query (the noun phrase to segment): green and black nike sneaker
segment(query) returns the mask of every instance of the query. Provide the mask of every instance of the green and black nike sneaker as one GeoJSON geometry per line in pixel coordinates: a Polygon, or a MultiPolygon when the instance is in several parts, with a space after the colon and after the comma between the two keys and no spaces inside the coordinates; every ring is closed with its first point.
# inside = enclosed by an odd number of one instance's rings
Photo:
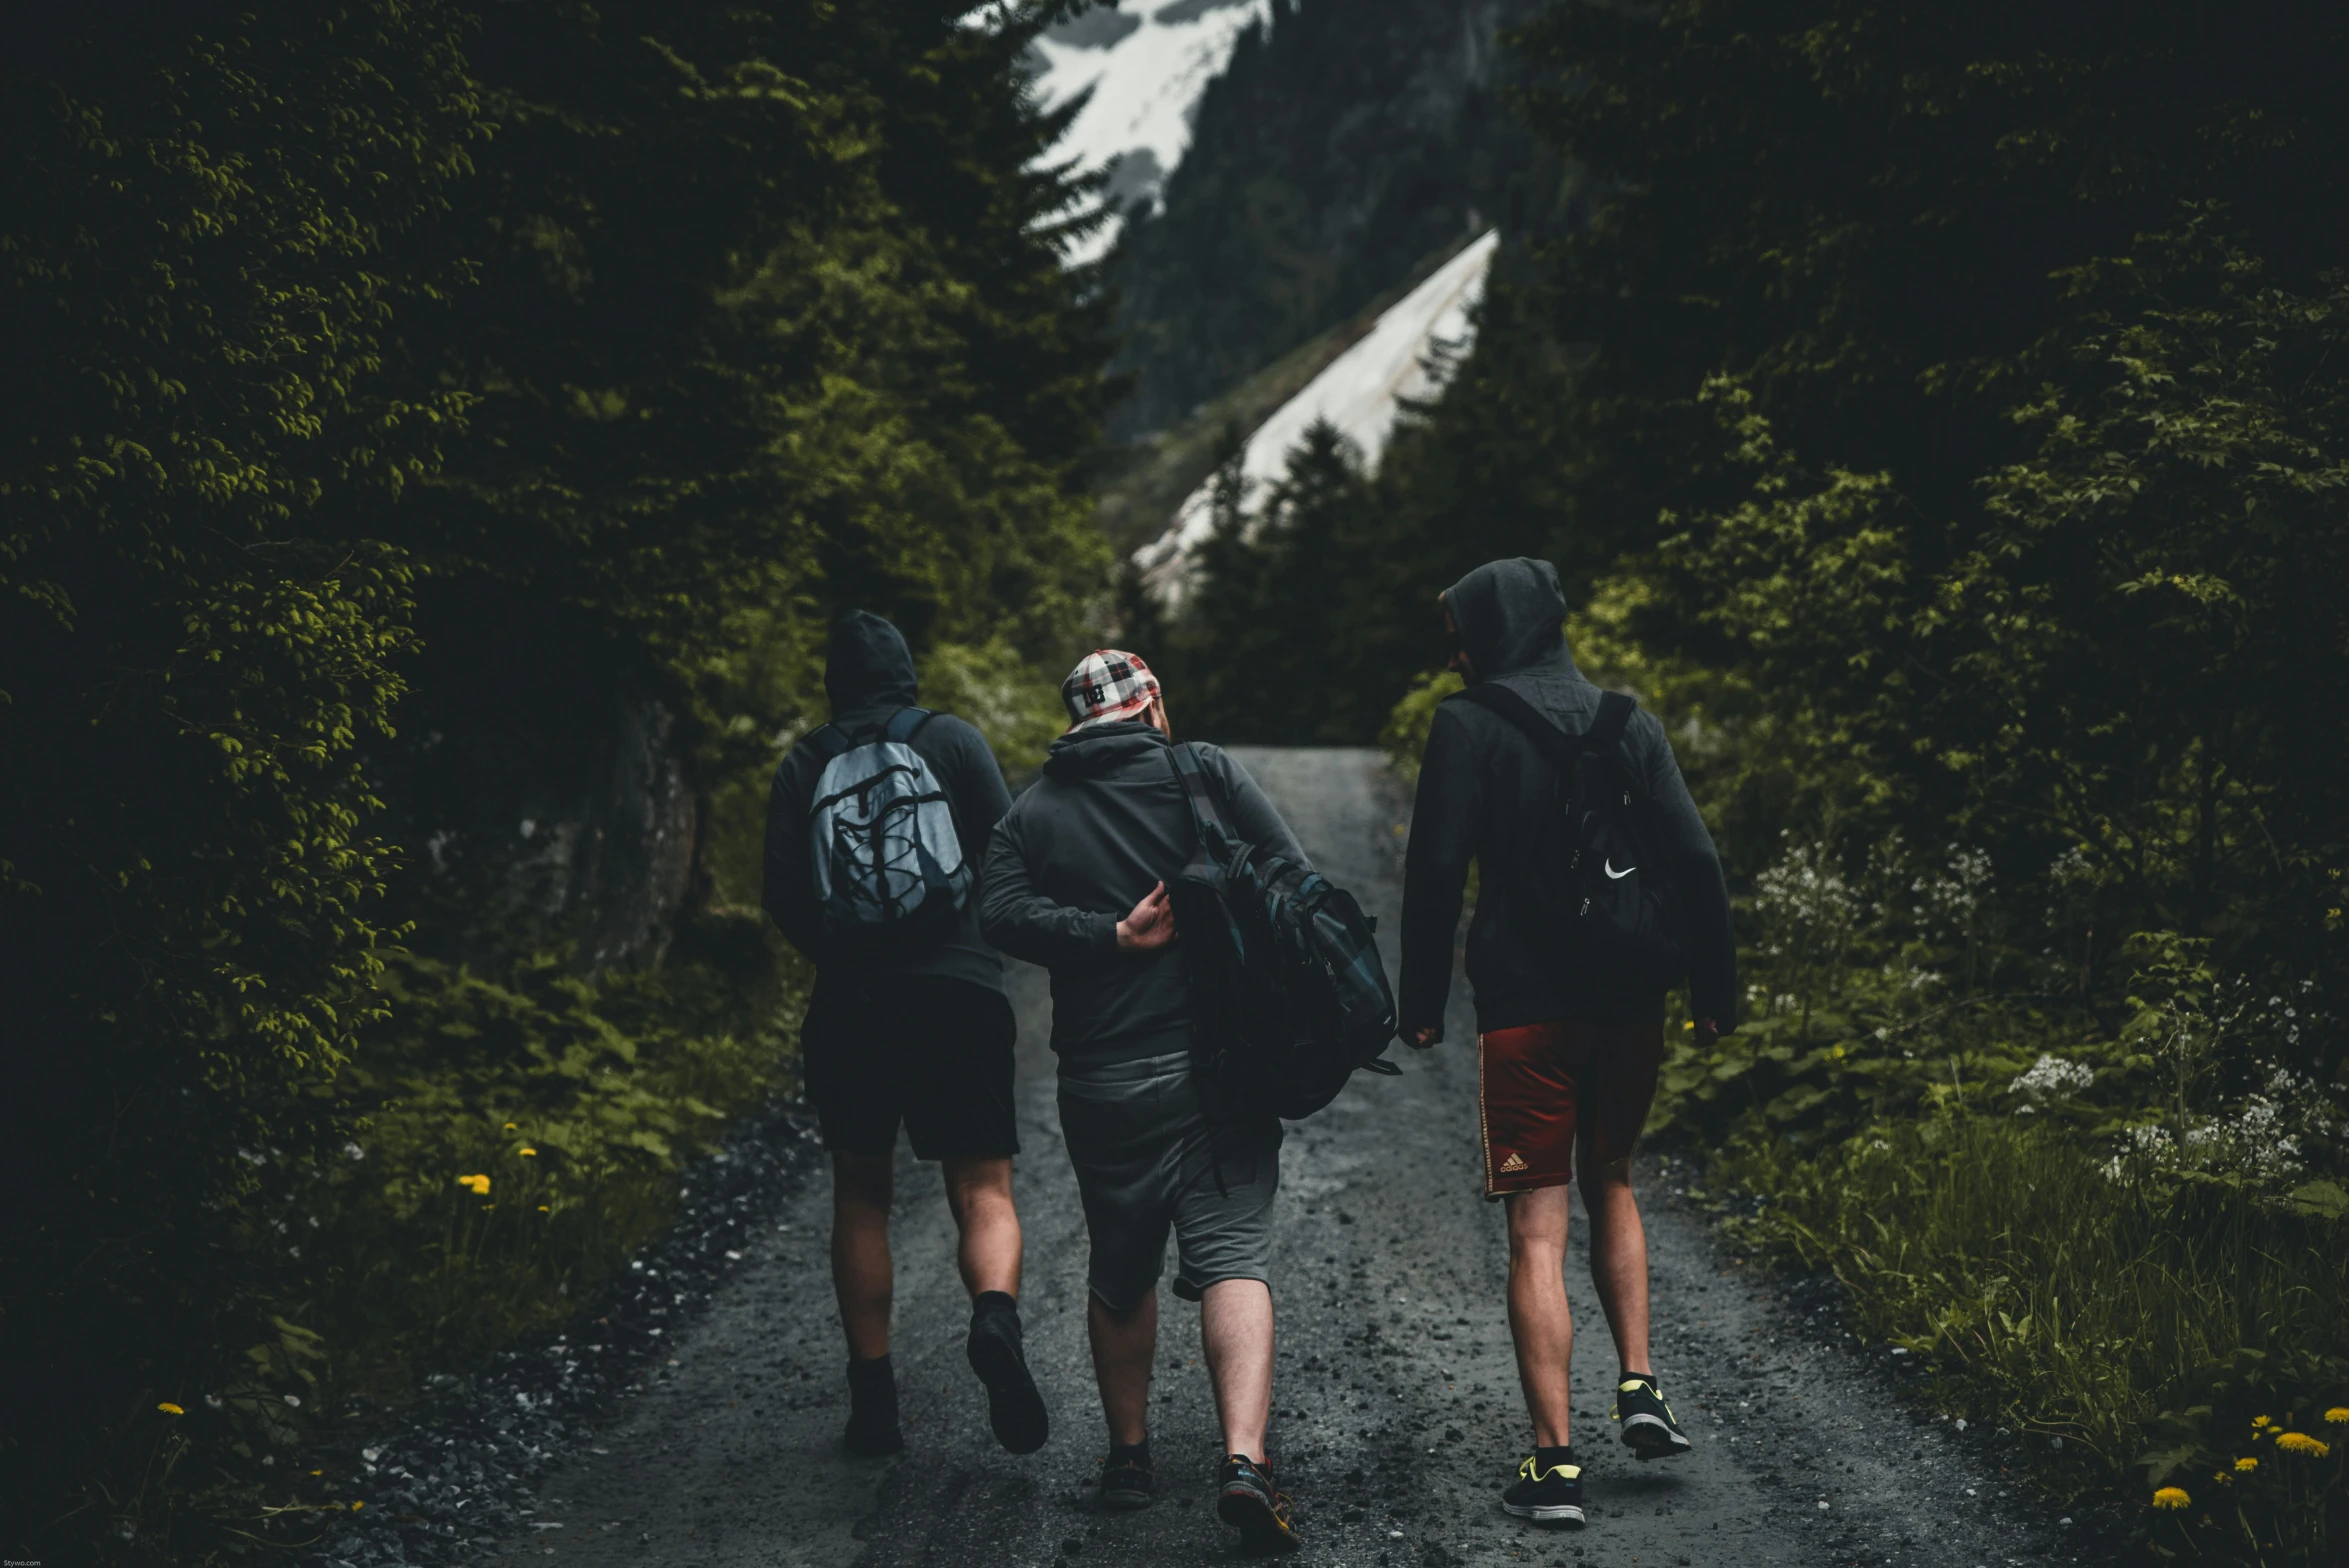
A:
{"type": "Polygon", "coordinates": [[[1678,1427],[1651,1374],[1630,1374],[1620,1382],[1612,1415],[1620,1424],[1621,1440],[1642,1461],[1674,1457],[1690,1451],[1693,1445],[1678,1427]]]}

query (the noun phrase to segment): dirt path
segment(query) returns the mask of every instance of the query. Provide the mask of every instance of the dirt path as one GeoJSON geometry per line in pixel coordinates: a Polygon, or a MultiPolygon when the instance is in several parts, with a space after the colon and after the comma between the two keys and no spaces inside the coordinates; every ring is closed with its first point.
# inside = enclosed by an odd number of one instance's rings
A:
{"type": "MultiPolygon", "coordinates": [[[[1528,1441],[1501,1304],[1506,1259],[1499,1211],[1479,1198],[1474,1145],[1472,1023],[1456,1001],[1449,1046],[1409,1059],[1402,1079],[1361,1078],[1334,1107],[1290,1133],[1282,1186],[1274,1449],[1309,1543],[1302,1562],[1337,1564],[1996,1564],[2068,1562],[2086,1548],[2027,1501],[1971,1444],[1893,1404],[1883,1353],[1859,1351],[1722,1254],[1702,1221],[1670,1202],[1671,1167],[1647,1166],[1659,1373],[1698,1448],[1678,1461],[1641,1467],[1616,1445],[1606,1415],[1613,1361],[1583,1264],[1580,1214],[1567,1279],[1579,1329],[1575,1430],[1594,1507],[1587,1531],[1543,1532],[1503,1516],[1496,1495],[1528,1441]]],[[[1052,1443],[1027,1459],[1005,1455],[988,1439],[982,1394],[961,1355],[966,1316],[935,1168],[901,1165],[896,1344],[910,1447],[897,1461],[851,1461],[840,1448],[844,1359],[825,1268],[828,1192],[821,1178],[787,1201],[753,1254],[586,1463],[552,1474],[540,1490],[533,1534],[483,1553],[590,1564],[889,1565],[1193,1564],[1234,1555],[1208,1505],[1218,1448],[1192,1308],[1165,1295],[1153,1438],[1165,1495],[1139,1515],[1101,1516],[1088,1491],[1104,1443],[1083,1334],[1085,1236],[1054,1113],[1045,977],[1018,965],[1023,1155],[1016,1180],[1028,1245],[1023,1309],[1032,1361],[1055,1418],[1052,1443]]],[[[1399,909],[1400,797],[1372,753],[1336,750],[1239,751],[1329,875],[1357,891],[1391,937],[1399,909]]]]}

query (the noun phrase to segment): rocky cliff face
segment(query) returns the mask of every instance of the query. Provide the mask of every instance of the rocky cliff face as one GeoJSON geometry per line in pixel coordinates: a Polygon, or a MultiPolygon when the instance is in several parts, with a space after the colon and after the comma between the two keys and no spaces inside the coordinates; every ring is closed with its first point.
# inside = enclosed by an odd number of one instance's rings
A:
{"type": "Polygon", "coordinates": [[[404,714],[403,749],[384,760],[383,785],[397,825],[391,837],[411,848],[410,897],[433,955],[485,965],[528,951],[563,948],[581,973],[658,962],[692,884],[699,819],[698,804],[671,710],[645,683],[553,613],[530,610],[490,590],[428,606],[427,671],[404,714]]]}
{"type": "Polygon", "coordinates": [[[1499,35],[1540,9],[1540,0],[1274,0],[1270,23],[1242,34],[1224,74],[1208,85],[1195,108],[1192,140],[1157,209],[1133,214],[1110,274],[1124,296],[1120,322],[1132,334],[1120,366],[1135,377],[1135,391],[1113,418],[1113,434],[1126,440],[1157,430],[1405,280],[1421,260],[1495,218],[1509,184],[1531,161],[1530,143],[1498,98],[1504,60],[1499,35]]]}

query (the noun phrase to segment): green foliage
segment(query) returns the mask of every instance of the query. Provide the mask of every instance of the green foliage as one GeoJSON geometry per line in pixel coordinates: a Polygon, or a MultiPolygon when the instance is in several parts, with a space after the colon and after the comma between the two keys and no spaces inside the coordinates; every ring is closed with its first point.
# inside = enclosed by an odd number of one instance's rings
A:
{"type": "Polygon", "coordinates": [[[317,1332],[331,1394],[400,1401],[430,1373],[466,1367],[523,1331],[554,1326],[591,1303],[604,1278],[668,1222],[680,1168],[787,1081],[807,981],[803,968],[773,963],[762,922],[743,916],[706,918],[661,970],[586,980],[549,958],[523,963],[495,980],[425,959],[402,960],[391,988],[393,1018],[334,1089],[353,1119],[353,1138],[262,1223],[309,1235],[296,1315],[317,1332]],[[459,1181],[486,1175],[486,1194],[459,1181]]]}
{"type": "Polygon", "coordinates": [[[897,615],[955,700],[984,704],[1024,755],[1041,721],[1010,675],[1081,651],[1103,555],[1075,474],[1095,438],[1105,315],[1057,247],[1076,186],[1034,166],[1057,129],[1026,102],[1017,60],[1042,16],[1022,7],[979,27],[945,4],[484,5],[450,0],[164,8],[101,1],[26,18],[10,34],[1,230],[11,383],[0,468],[0,988],[13,1033],[5,1095],[0,1531],[58,1559],[201,1561],[276,1506],[255,1444],[298,1441],[335,1388],[398,1398],[409,1375],[569,1310],[664,1214],[675,1165],[785,1070],[791,973],[760,935],[750,820],[781,737],[817,717],[820,629],[849,602],[897,615]],[[694,847],[671,883],[542,876],[550,802],[578,843],[630,812],[694,847]],[[489,1171],[502,1118],[532,1129],[548,1218],[459,1208],[449,1165],[489,1171]],[[295,1259],[274,1226],[296,1175],[333,1225],[295,1259]],[[627,950],[648,973],[599,973],[588,924],[638,920],[627,950]],[[321,1390],[302,1405],[174,1398],[243,1381],[321,1390]]]}
{"type": "Polygon", "coordinates": [[[1407,785],[1416,787],[1435,710],[1445,698],[1464,688],[1464,680],[1449,670],[1426,675],[1397,702],[1379,736],[1390,766],[1407,785]]]}
{"type": "Polygon", "coordinates": [[[1769,1137],[1744,1142],[1726,1172],[1771,1200],[1736,1226],[1754,1242],[1841,1279],[1857,1328],[1932,1363],[1947,1407],[2019,1434],[2043,1483],[2064,1496],[2117,1493],[2158,1552],[2237,1561],[2330,1562],[2349,1525],[2341,1425],[2325,1423],[2328,1408],[2349,1423],[2349,1341],[2338,1306],[2349,1288],[2341,1215],[2262,1198],[2241,1186],[2179,1181],[2136,1166],[2108,1167],[2059,1131],[2011,1116],[1951,1115],[1897,1123],[1808,1157],[1769,1137]],[[2291,1429],[2330,1445],[2329,1455],[2279,1449],[2274,1434],[2291,1429]],[[2166,1484],[2186,1490],[2190,1506],[2160,1510],[2148,1494],[2166,1484]]]}
{"type": "MultiPolygon", "coordinates": [[[[0,468],[0,973],[10,1034],[4,1149],[5,1492],[12,1543],[64,1511],[75,1534],[113,1533],[71,1469],[100,1426],[154,1427],[155,1378],[211,1351],[222,1322],[266,1320],[255,1293],[219,1263],[234,1243],[233,1205],[255,1182],[235,1152],[265,1135],[314,1148],[331,1134],[297,1092],[329,1075],[382,1005],[373,988],[392,929],[380,901],[397,856],[379,837],[361,748],[385,736],[403,688],[415,565],[369,527],[414,488],[467,399],[455,389],[395,384],[382,375],[393,316],[455,281],[447,268],[386,263],[385,250],[442,214],[478,131],[479,101],[462,68],[463,15],[451,5],[267,3],[193,24],[94,5],[12,27],[0,238],[11,364],[0,468]]],[[[117,1480],[172,1457],[128,1437],[117,1480]]]]}

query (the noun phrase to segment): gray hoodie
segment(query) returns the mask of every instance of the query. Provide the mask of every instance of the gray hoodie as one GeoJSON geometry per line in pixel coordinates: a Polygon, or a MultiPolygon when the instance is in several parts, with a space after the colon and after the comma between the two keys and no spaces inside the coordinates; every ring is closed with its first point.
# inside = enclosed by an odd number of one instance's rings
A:
{"type": "MultiPolygon", "coordinates": [[[[1442,1022],[1450,985],[1453,948],[1469,863],[1475,859],[1483,871],[1466,957],[1480,1032],[1568,1018],[1637,1022],[1661,1020],[1663,991],[1627,987],[1613,976],[1581,967],[1537,914],[1538,904],[1524,883],[1529,810],[1549,810],[1553,768],[1515,725],[1475,703],[1449,700],[1438,707],[1427,743],[1406,860],[1400,1027],[1405,1036],[1442,1022]]],[[[1443,596],[1478,678],[1506,685],[1572,735],[1594,721],[1602,693],[1573,665],[1562,627],[1566,607],[1552,563],[1522,557],[1486,564],[1461,579],[1443,596]]],[[[1635,712],[1623,740],[1624,757],[1653,804],[1690,921],[1692,1013],[1733,1024],[1737,990],[1729,905],[1717,852],[1683,780],[1661,722],[1644,708],[1635,712]]]]}
{"type": "MultiPolygon", "coordinates": [[[[978,934],[977,889],[950,929],[889,950],[841,952],[825,941],[813,877],[808,817],[823,762],[803,741],[779,765],[771,787],[765,850],[765,906],[785,936],[818,967],[820,985],[851,977],[921,975],[959,980],[1000,991],[1004,984],[1001,958],[978,934]]],[[[917,705],[918,686],[910,650],[898,628],[876,614],[848,611],[833,627],[825,678],[834,723],[854,736],[879,730],[900,708],[917,705]]],[[[965,858],[977,868],[996,823],[1010,806],[1009,792],[989,746],[973,725],[939,713],[914,736],[913,748],[929,765],[948,798],[965,858]]]]}

